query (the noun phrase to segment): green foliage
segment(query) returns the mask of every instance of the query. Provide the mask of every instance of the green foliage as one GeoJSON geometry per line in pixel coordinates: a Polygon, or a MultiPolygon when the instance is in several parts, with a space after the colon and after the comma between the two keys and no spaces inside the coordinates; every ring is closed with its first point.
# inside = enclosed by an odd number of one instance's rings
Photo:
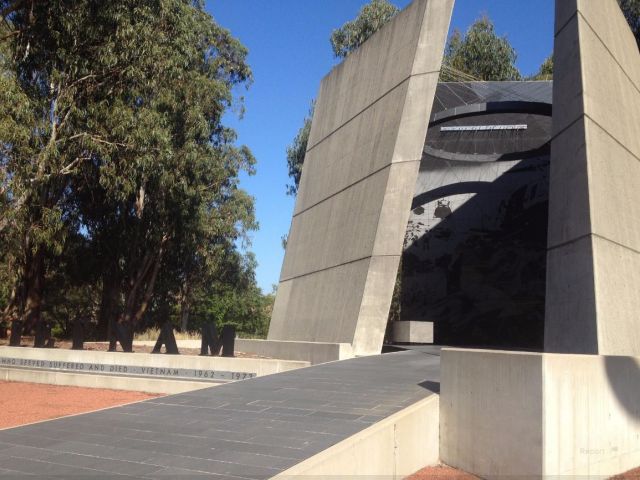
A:
{"type": "Polygon", "coordinates": [[[313,115],[315,107],[315,102],[312,102],[308,115],[305,117],[303,125],[298,132],[291,145],[287,146],[287,159],[288,173],[292,183],[287,186],[287,194],[294,196],[297,194],[300,180],[311,127],[313,115]]]}
{"type": "Polygon", "coordinates": [[[517,54],[506,37],[500,37],[496,34],[494,25],[488,17],[484,16],[476,21],[468,30],[464,36],[456,29],[451,36],[446,47],[441,77],[441,81],[461,81],[457,77],[461,75],[470,79],[486,81],[497,81],[520,80],[521,76],[515,65],[517,54]]]}
{"type": "Polygon", "coordinates": [[[232,290],[238,277],[223,277],[232,262],[238,270],[245,260],[237,245],[249,246],[248,232],[257,228],[252,198],[238,186],[241,172],[253,173],[255,160],[247,147],[235,145],[236,133],[221,122],[224,112],[235,105],[234,89],[251,84],[251,71],[246,62],[247,50],[204,11],[202,2],[187,0],[76,0],[27,1],[0,0],[4,21],[0,33],[0,111],[0,241],[3,252],[0,258],[0,301],[5,318],[37,321],[42,313],[56,319],[68,318],[73,311],[84,311],[101,320],[115,319],[137,323],[153,318],[169,303],[189,304],[191,294],[212,295],[212,279],[232,290]]]}
{"type": "Polygon", "coordinates": [[[540,67],[538,72],[528,79],[532,80],[538,80],[536,81],[545,80],[553,80],[553,56],[551,55],[544,61],[540,67]]]}
{"type": "Polygon", "coordinates": [[[211,284],[196,289],[193,295],[189,321],[186,330],[191,331],[199,331],[205,322],[215,322],[219,329],[225,324],[235,325],[238,334],[244,337],[266,338],[274,298],[273,294],[263,295],[255,283],[254,273],[256,264],[252,255],[248,255],[239,262],[230,261],[229,264],[235,267],[233,272],[227,272],[227,280],[233,276],[233,281],[222,281],[213,279],[211,284]]]}
{"type": "Polygon", "coordinates": [[[344,58],[350,53],[355,50],[385,24],[398,13],[399,9],[394,5],[385,0],[371,0],[371,2],[363,7],[355,19],[346,23],[341,27],[333,31],[330,40],[334,54],[337,58],[344,58]]]}
{"type": "Polygon", "coordinates": [[[617,0],[629,25],[636,39],[639,49],[640,47],[640,0],[617,0]]]}

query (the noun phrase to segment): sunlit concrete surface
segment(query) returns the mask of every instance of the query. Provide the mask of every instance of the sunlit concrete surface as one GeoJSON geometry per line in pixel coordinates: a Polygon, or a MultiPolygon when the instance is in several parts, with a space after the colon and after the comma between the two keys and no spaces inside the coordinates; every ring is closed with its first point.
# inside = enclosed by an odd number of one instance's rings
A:
{"type": "Polygon", "coordinates": [[[615,0],[561,0],[556,2],[556,28],[554,62],[554,107],[551,164],[545,336],[545,350],[550,352],[593,353],[608,355],[640,355],[640,209],[640,56],[633,34],[615,0]]]}
{"type": "Polygon", "coordinates": [[[593,355],[557,354],[480,350],[443,349],[440,400],[440,453],[442,462],[488,479],[510,476],[530,476],[534,477],[572,475],[609,477],[640,466],[640,357],[622,357],[593,355]]]}
{"type": "Polygon", "coordinates": [[[323,78],[318,96],[306,156],[269,332],[268,340],[283,340],[346,343],[351,344],[355,355],[380,353],[413,193],[438,77],[454,0],[416,0],[323,78]]]}

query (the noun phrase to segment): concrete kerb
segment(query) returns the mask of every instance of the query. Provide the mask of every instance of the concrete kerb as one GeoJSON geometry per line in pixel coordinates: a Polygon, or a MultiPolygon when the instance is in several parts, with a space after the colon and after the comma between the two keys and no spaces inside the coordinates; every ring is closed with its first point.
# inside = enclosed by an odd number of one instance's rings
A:
{"type": "Polygon", "coordinates": [[[397,479],[402,479],[424,467],[437,464],[439,460],[439,395],[433,394],[379,422],[273,477],[274,480],[283,480],[303,477],[308,480],[316,478],[324,480],[366,475],[397,479]]]}

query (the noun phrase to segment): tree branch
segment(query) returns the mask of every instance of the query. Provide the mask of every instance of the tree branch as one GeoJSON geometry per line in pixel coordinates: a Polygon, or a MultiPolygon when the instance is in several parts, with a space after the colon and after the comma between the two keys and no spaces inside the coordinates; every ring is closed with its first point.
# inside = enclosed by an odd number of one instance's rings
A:
{"type": "Polygon", "coordinates": [[[113,146],[127,148],[133,145],[124,143],[116,142],[112,142],[102,139],[101,137],[84,132],[85,133],[80,133],[72,136],[67,140],[72,140],[83,137],[88,137],[95,142],[113,146]]]}
{"type": "MultiPolygon", "coordinates": [[[[24,204],[26,201],[28,197],[27,193],[23,193],[23,194],[14,204],[11,208],[15,210],[17,210],[21,208],[24,204]]],[[[2,218],[0,218],[0,234],[10,223],[8,215],[6,215],[2,218]]]]}
{"type": "Polygon", "coordinates": [[[142,318],[147,309],[154,290],[157,277],[161,264],[165,249],[166,243],[168,242],[169,236],[165,234],[162,239],[160,245],[153,269],[145,291],[143,297],[142,301],[133,319],[135,325],[142,319],[142,318]]]}
{"type": "Polygon", "coordinates": [[[18,35],[21,33],[25,31],[25,29],[18,29],[20,30],[16,30],[2,37],[0,37],[0,42],[4,41],[13,36],[18,35]]]}

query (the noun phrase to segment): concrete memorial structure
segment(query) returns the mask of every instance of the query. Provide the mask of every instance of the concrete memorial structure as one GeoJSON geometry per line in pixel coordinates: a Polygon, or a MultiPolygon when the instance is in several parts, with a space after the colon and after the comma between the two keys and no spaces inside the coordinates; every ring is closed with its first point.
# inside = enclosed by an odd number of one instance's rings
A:
{"type": "MultiPolygon", "coordinates": [[[[94,353],[90,362],[80,352],[0,347],[0,374],[74,375],[76,371],[105,372],[113,382],[160,381],[170,375],[191,390],[213,382],[226,385],[96,413],[0,432],[0,473],[71,474],[118,471],[147,478],[210,474],[256,478],[289,478],[296,475],[387,475],[397,479],[438,460],[483,477],[583,475],[610,476],[640,466],[640,52],[615,0],[556,0],[553,117],[548,104],[549,83],[525,102],[476,94],[481,85],[454,87],[473,91],[466,105],[433,105],[453,0],[416,0],[330,73],[321,84],[268,340],[236,340],[236,348],[290,360],[94,353]],[[487,265],[472,259],[467,270],[453,266],[470,248],[487,246],[486,233],[530,235],[517,224],[545,215],[548,201],[547,267],[544,303],[536,299],[536,339],[511,337],[506,348],[530,348],[526,351],[444,348],[423,345],[411,351],[378,356],[383,339],[409,214],[420,239],[446,225],[451,245],[436,236],[423,244],[427,292],[441,288],[415,317],[431,315],[460,291],[464,274],[469,285],[481,285],[487,265]],[[517,122],[506,126],[503,115],[538,115],[527,135],[515,136],[512,152],[482,152],[481,138],[475,137],[472,152],[463,134],[451,138],[450,132],[522,131],[517,122]],[[478,183],[484,181],[484,204],[474,213],[478,183]],[[496,223],[495,211],[503,211],[510,227],[496,223]],[[301,368],[354,355],[371,356],[301,368]],[[425,225],[417,225],[427,208],[434,213],[425,225]],[[465,117],[483,115],[481,126],[465,117]],[[533,217],[521,214],[528,208],[535,210],[533,217]],[[417,176],[420,195],[413,199],[417,176]],[[541,334],[543,303],[545,308],[543,339],[541,334]],[[95,433],[96,422],[106,431],[95,433]]],[[[411,322],[397,322],[397,336],[431,338],[430,323],[411,317],[427,331],[417,332],[411,322]]],[[[175,341],[168,330],[161,340],[170,351],[200,345],[200,341],[175,341]]],[[[488,308],[477,308],[470,319],[501,312],[504,306],[496,296],[488,308]]],[[[537,242],[523,254],[536,254],[531,263],[544,264],[546,244],[537,242]]],[[[221,340],[211,333],[201,348],[217,351],[221,340]]],[[[440,309],[441,317],[461,318],[460,309],[440,309]]],[[[504,238],[499,248],[512,248],[504,238]]],[[[514,260],[513,270],[524,271],[514,260]]]]}
{"type": "Polygon", "coordinates": [[[640,56],[633,36],[615,0],[565,0],[556,2],[555,70],[554,108],[549,221],[545,350],[566,353],[592,353],[608,355],[640,355],[640,56]]]}
{"type": "Polygon", "coordinates": [[[440,428],[440,454],[442,461],[492,479],[507,475],[613,475],[640,466],[640,55],[633,36],[615,0],[557,0],[556,5],[553,137],[551,151],[545,342],[546,354],[468,350],[443,350],[442,365],[440,428]]]}
{"type": "MultiPolygon", "coordinates": [[[[537,114],[547,115],[544,152],[530,149],[529,165],[542,167],[550,157],[550,169],[539,178],[511,177],[511,192],[537,184],[533,198],[548,206],[548,224],[536,262],[544,268],[544,246],[546,241],[546,280],[535,308],[544,306],[544,335],[507,342],[503,347],[544,349],[546,353],[481,350],[444,349],[442,360],[440,430],[440,459],[446,463],[492,479],[505,475],[611,475],[640,466],[640,187],[640,56],[633,36],[615,0],[557,0],[556,4],[553,109],[537,114]]],[[[322,81],[269,337],[274,340],[304,340],[352,343],[355,354],[378,353],[395,280],[402,228],[411,207],[415,219],[423,206],[409,203],[422,145],[432,160],[421,179],[429,192],[504,174],[510,164],[470,166],[450,162],[479,162],[477,144],[472,152],[442,152],[446,138],[424,137],[434,90],[441,49],[422,52],[423,38],[441,47],[441,28],[452,7],[451,2],[417,1],[322,81]],[[425,65],[420,83],[411,96],[412,76],[416,64],[425,65]],[[397,54],[399,41],[419,46],[397,54]],[[407,114],[421,116],[421,122],[405,122],[407,114]],[[445,177],[456,173],[464,179],[457,183],[445,177]],[[372,72],[371,65],[381,66],[380,74],[372,72]],[[393,66],[389,58],[407,63],[393,66]],[[427,19],[419,28],[416,18],[427,19]],[[440,9],[440,17],[429,16],[440,9]]],[[[448,222],[459,237],[478,227],[473,222],[455,226],[449,217],[455,208],[469,208],[470,198],[449,198],[442,192],[430,196],[438,223],[448,222]]],[[[480,113],[480,101],[441,112],[455,119],[480,113]]],[[[461,313],[447,307],[443,310],[450,321],[458,321],[461,313]]],[[[447,132],[463,132],[464,125],[446,125],[447,132]]],[[[499,299],[482,315],[503,309],[499,299]]],[[[442,281],[428,284],[432,297],[442,281]]],[[[440,248],[445,256],[457,253],[446,245],[440,248]]],[[[450,287],[437,306],[448,300],[450,287]]],[[[433,254],[437,239],[427,245],[433,254]]],[[[541,307],[536,322],[542,327],[541,307]]],[[[494,188],[489,196],[501,196],[494,188]]]]}
{"type": "Polygon", "coordinates": [[[317,101],[299,190],[269,332],[268,340],[350,343],[355,354],[377,354],[381,349],[417,173],[440,69],[453,4],[453,0],[416,0],[323,79],[317,101]]]}

